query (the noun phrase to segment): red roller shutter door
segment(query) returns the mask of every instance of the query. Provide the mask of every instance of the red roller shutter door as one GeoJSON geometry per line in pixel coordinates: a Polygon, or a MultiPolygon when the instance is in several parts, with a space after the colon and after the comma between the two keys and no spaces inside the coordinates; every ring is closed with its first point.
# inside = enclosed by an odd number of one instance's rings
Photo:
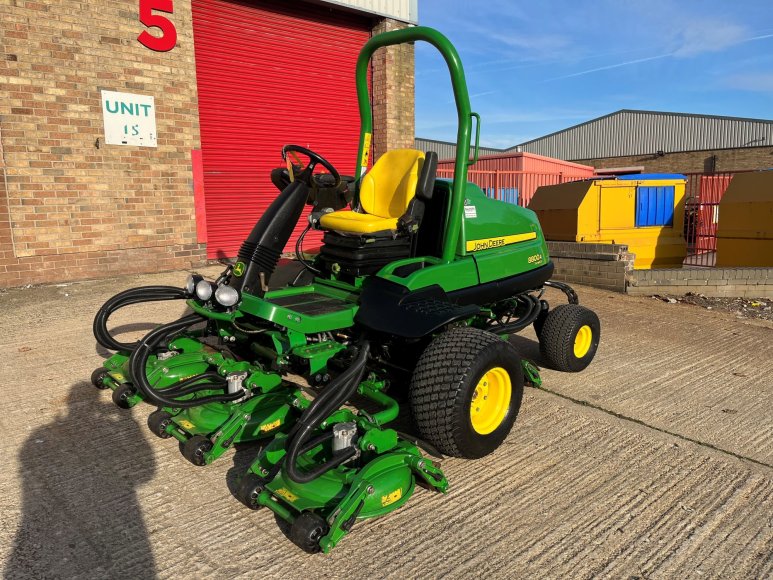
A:
{"type": "MultiPolygon", "coordinates": [[[[326,157],[343,174],[353,174],[359,137],[359,121],[354,76],[356,59],[360,49],[370,36],[370,21],[357,16],[302,2],[260,1],[193,0],[192,4],[207,226],[208,258],[233,257],[258,218],[278,194],[269,177],[270,170],[281,165],[281,146],[290,143],[306,146],[326,157]]],[[[288,250],[306,223],[306,212],[286,249],[288,250]]],[[[307,247],[316,239],[309,235],[307,247]]]]}

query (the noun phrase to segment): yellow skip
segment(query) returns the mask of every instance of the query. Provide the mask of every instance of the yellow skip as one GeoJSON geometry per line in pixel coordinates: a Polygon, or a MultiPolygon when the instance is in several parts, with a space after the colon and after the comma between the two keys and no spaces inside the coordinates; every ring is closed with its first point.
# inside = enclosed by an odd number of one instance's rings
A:
{"type": "Polygon", "coordinates": [[[536,239],[537,235],[535,231],[526,233],[483,239],[467,241],[466,246],[466,252],[472,252],[484,250],[501,247],[512,244],[535,239],[536,239]]]}

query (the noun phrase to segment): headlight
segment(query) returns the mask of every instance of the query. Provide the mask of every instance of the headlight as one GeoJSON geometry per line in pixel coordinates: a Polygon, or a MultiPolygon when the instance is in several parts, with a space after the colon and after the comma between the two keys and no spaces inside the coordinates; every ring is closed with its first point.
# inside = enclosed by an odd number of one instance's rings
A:
{"type": "Polygon", "coordinates": [[[223,284],[218,287],[215,293],[215,298],[217,302],[223,306],[228,307],[234,306],[239,300],[239,292],[231,286],[225,285],[223,284]]]}
{"type": "Polygon", "coordinates": [[[196,289],[196,285],[203,279],[200,275],[196,274],[192,274],[187,278],[186,283],[184,289],[190,296],[194,295],[196,289]]]}
{"type": "Polygon", "coordinates": [[[205,301],[209,300],[212,296],[213,292],[212,284],[208,281],[204,280],[200,280],[196,285],[195,289],[196,295],[200,300],[205,301]]]}

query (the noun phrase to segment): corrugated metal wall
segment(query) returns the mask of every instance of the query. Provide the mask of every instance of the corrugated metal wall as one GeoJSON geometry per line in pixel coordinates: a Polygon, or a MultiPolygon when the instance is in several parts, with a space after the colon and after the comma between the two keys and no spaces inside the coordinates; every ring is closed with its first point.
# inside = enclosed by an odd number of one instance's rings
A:
{"type": "Polygon", "coordinates": [[[773,144],[773,121],[711,116],[623,110],[522,144],[521,150],[550,157],[569,160],[578,160],[624,156],[654,154],[658,151],[666,153],[701,150],[739,148],[773,144]]]}
{"type": "MultiPolygon", "coordinates": [[[[207,254],[209,258],[233,257],[255,223],[279,193],[270,181],[270,170],[282,165],[281,150],[283,145],[293,143],[310,148],[322,155],[344,174],[352,174],[356,160],[359,132],[358,106],[353,73],[360,48],[370,38],[371,20],[360,15],[279,0],[192,0],[207,229],[207,254]]],[[[308,205],[287,247],[291,250],[294,239],[307,225],[308,205]]],[[[307,239],[307,248],[320,238],[313,231],[307,239]]]]}

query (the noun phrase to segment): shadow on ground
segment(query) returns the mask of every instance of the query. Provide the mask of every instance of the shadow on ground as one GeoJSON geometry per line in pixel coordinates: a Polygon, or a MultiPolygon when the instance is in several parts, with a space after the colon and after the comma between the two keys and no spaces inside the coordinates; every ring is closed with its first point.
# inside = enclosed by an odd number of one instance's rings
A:
{"type": "Polygon", "coordinates": [[[137,497],[137,487],[154,477],[155,462],[149,445],[131,414],[117,407],[88,383],[77,383],[61,401],[61,411],[52,422],[32,431],[20,451],[19,457],[22,476],[22,519],[4,572],[7,579],[95,577],[106,578],[155,578],[155,563],[137,497]]]}
{"type": "MultiPolygon", "coordinates": [[[[110,331],[111,335],[118,340],[120,340],[120,335],[124,333],[132,333],[141,332],[145,335],[159,325],[152,323],[132,323],[119,326],[110,331]]],[[[104,359],[111,357],[114,353],[95,341],[95,350],[98,355],[104,359]]]]}

